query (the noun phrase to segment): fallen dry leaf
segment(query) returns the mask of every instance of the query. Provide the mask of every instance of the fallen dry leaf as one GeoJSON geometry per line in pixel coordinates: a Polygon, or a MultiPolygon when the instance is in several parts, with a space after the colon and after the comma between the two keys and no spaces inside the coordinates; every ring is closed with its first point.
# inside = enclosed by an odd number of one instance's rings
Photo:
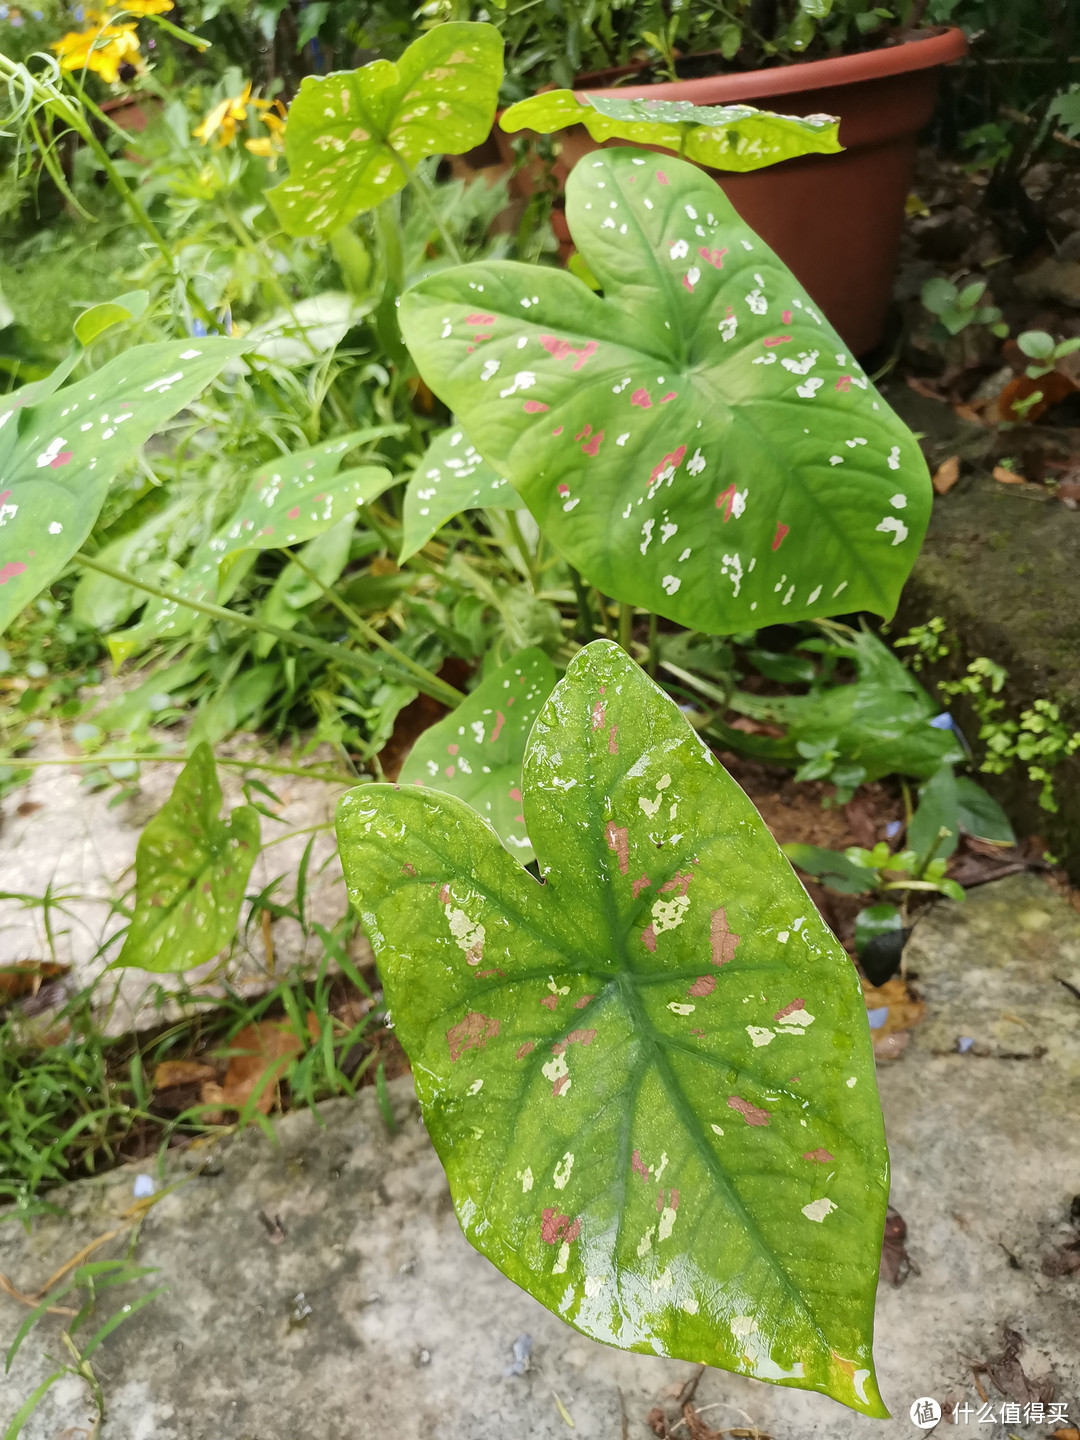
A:
{"type": "Polygon", "coordinates": [[[1005,1324],[1002,1329],[1003,1347],[1001,1354],[987,1361],[973,1365],[973,1374],[985,1373],[1002,1396],[1015,1402],[1041,1401],[1045,1404],[1053,1400],[1056,1386],[1053,1375],[1046,1372],[1032,1377],[1027,1374],[1021,1361],[1025,1358],[1030,1366],[1034,1357],[1021,1334],[1005,1324]]]}
{"type": "Polygon", "coordinates": [[[907,1234],[907,1226],[901,1215],[890,1205],[888,1209],[884,1232],[879,1274],[881,1279],[897,1287],[903,1284],[911,1270],[912,1266],[904,1244],[907,1234]]]}
{"type": "MultiPolygon", "coordinates": [[[[262,1114],[268,1114],[273,1106],[277,1087],[291,1060],[303,1051],[303,1042],[286,1021],[259,1021],[245,1027],[234,1037],[229,1046],[231,1057],[224,1081],[220,1087],[209,1083],[203,1086],[202,1103],[219,1105],[228,1110],[241,1110],[258,1090],[255,1106],[262,1114]]],[[[306,1020],[309,1034],[313,1040],[320,1034],[317,1018],[310,1011],[306,1020]]]]}
{"type": "Polygon", "coordinates": [[[0,1006],[27,995],[36,994],[43,982],[60,978],[67,974],[69,967],[52,962],[34,960],[16,962],[0,966],[0,1006]]]}
{"type": "Polygon", "coordinates": [[[932,478],[933,490],[940,495],[945,495],[953,488],[959,477],[959,456],[953,455],[947,459],[937,468],[932,478]]]}
{"type": "Polygon", "coordinates": [[[921,1021],[926,1012],[925,1003],[913,996],[902,976],[896,975],[878,988],[863,979],[862,986],[867,1010],[875,1010],[884,1007],[888,1010],[884,1023],[873,1031],[875,1042],[891,1034],[907,1029],[921,1021]]]}
{"type": "Polygon", "coordinates": [[[1027,483],[1025,477],[1003,466],[995,466],[992,472],[994,479],[1003,484],[1016,485],[1027,483]]]}
{"type": "Polygon", "coordinates": [[[1031,423],[1078,388],[1072,379],[1056,370],[1035,379],[1024,374],[1011,381],[1002,390],[998,399],[998,413],[1000,418],[1016,422],[1031,423]],[[1024,401],[1038,392],[1042,397],[1024,411],[1016,411],[1016,403],[1024,401]]]}
{"type": "Polygon", "coordinates": [[[958,403],[953,405],[953,409],[957,417],[970,423],[981,425],[985,423],[982,415],[979,410],[972,405],[967,403],[958,403]]]}
{"type": "Polygon", "coordinates": [[[935,400],[944,403],[945,398],[933,384],[918,377],[910,376],[905,380],[908,387],[917,394],[924,398],[935,400]]]}
{"type": "Polygon", "coordinates": [[[214,1067],[204,1062],[188,1060],[167,1060],[158,1064],[154,1073],[153,1082],[155,1090],[164,1090],[172,1087],[202,1082],[214,1079],[216,1073],[214,1067]]]}
{"type": "Polygon", "coordinates": [[[1051,1440],[1080,1440],[1080,1431],[1075,1427],[1070,1426],[1056,1430],[1051,1436],[1051,1440]]]}

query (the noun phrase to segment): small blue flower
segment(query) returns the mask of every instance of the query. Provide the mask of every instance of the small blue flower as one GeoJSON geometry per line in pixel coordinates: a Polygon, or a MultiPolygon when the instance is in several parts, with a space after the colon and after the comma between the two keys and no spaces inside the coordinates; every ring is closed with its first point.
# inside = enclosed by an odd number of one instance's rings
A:
{"type": "Polygon", "coordinates": [[[197,318],[192,320],[191,329],[192,335],[196,338],[205,338],[208,332],[205,323],[200,319],[197,318]]]}
{"type": "Polygon", "coordinates": [[[9,7],[6,5],[0,5],[0,19],[7,19],[9,15],[9,7]]]}
{"type": "Polygon", "coordinates": [[[886,1022],[889,1012],[888,1006],[876,1007],[867,1011],[867,1017],[870,1030],[876,1030],[882,1028],[886,1022]]]}

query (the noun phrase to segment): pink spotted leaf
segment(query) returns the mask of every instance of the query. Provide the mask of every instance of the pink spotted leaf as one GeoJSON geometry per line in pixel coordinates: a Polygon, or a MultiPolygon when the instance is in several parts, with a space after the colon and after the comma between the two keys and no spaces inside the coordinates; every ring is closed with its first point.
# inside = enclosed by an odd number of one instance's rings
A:
{"type": "Polygon", "coordinates": [[[485,678],[453,712],[421,735],[405,762],[398,781],[402,785],[423,786],[460,797],[491,825],[509,851],[525,866],[535,857],[527,832],[522,805],[522,767],[526,743],[536,717],[554,687],[557,675],[545,651],[533,646],[520,652],[485,678]]]}
{"type": "MultiPolygon", "coordinates": [[[[114,477],[152,435],[195,399],[231,359],[244,351],[244,343],[217,339],[159,342],[126,350],[86,379],[56,389],[55,375],[0,400],[0,633],[32,599],[58,576],[89,535],[114,477]]],[[[71,357],[58,368],[63,379],[77,357],[71,357]]]]}
{"type": "Polygon", "coordinates": [[[823,1392],[868,1415],[884,1416],[871,1357],[874,1301],[888,1191],[888,1166],[870,1039],[857,975],[751,805],[672,703],[616,645],[597,640],[576,656],[534,724],[524,761],[523,814],[544,883],[524,870],[462,799],[410,786],[368,786],[348,793],[337,811],[339,844],[351,897],[374,948],[398,1035],[410,1057],[427,1128],[446,1169],[458,1218],[468,1239],[509,1277],[584,1334],[619,1347],[703,1362],[772,1382],[823,1392]]]}
{"type": "Polygon", "coordinates": [[[569,176],[566,207],[570,230],[603,294],[564,271],[496,260],[431,274],[404,295],[400,312],[403,336],[427,384],[454,412],[483,459],[511,482],[557,549],[600,591],[700,630],[730,634],[774,623],[863,609],[890,616],[925,532],[932,492],[919,446],[787,268],[739,217],[719,187],[697,166],[653,152],[618,147],[588,154],[569,176]]]}

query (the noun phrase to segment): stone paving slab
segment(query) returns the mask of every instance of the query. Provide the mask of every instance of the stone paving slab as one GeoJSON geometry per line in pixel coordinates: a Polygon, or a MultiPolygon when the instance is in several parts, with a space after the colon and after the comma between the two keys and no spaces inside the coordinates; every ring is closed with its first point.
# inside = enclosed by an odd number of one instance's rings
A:
{"type": "MultiPolygon", "coordinates": [[[[371,1092],[322,1107],[321,1119],[302,1111],[279,1121],[277,1148],[252,1131],[214,1149],[200,1175],[183,1169],[208,1160],[204,1149],[170,1157],[169,1178],[185,1178],[148,1213],[137,1248],[139,1262],[158,1266],[170,1292],[108,1338],[96,1356],[109,1408],[100,1440],[561,1440],[651,1440],[646,1415],[681,1385],[694,1367],[656,1357],[623,1354],[579,1336],[500,1275],[463,1239],[406,1079],[390,1086],[399,1131],[388,1135],[371,1092]],[[515,1340],[525,1333],[533,1340],[531,1373],[506,1378],[515,1340]]],[[[900,1060],[882,1065],[878,1074],[893,1165],[893,1202],[907,1222],[913,1271],[903,1286],[879,1289],[876,1352],[882,1390],[895,1418],[873,1422],[822,1397],[708,1370],[696,1394],[702,1417],[716,1429],[756,1424],[776,1440],[894,1440],[919,1435],[908,1409],[919,1395],[979,1406],[971,1364],[1000,1354],[1005,1326],[1023,1335],[1026,1374],[1053,1373],[1056,1398],[1080,1418],[1080,1275],[1049,1277],[1042,1265],[1069,1236],[1068,1206],[1080,1189],[1080,1081],[1067,1046],[1047,1043],[1079,1002],[1060,984],[1059,1010],[1044,1004],[1042,972],[1075,964],[1080,918],[1036,877],[1016,876],[971,892],[966,908],[942,901],[918,926],[909,951],[932,1015],[900,1060]],[[992,976],[1009,970],[1008,1006],[1035,1028],[1041,1059],[955,1051],[955,1037],[979,1031],[979,1015],[993,1009],[992,976]],[[1025,989],[1026,946],[1040,950],[1025,989]]],[[[54,1195],[71,1213],[36,1221],[31,1236],[10,1222],[0,1224],[0,1271],[28,1291],[131,1205],[135,1171],[130,1167],[54,1195]]],[[[23,1440],[74,1440],[91,1414],[80,1381],[59,1384],[22,1432],[23,1440]]],[[[48,1370],[43,1350],[59,1353],[55,1320],[0,1379],[0,1428],[48,1370]]],[[[1049,1427],[976,1423],[975,1410],[963,1424],[942,1423],[937,1434],[962,1439],[1049,1436],[1049,1427]]],[[[0,1341],[9,1341],[22,1311],[0,1294],[0,1341]]],[[[984,1376],[999,1417],[1001,1400],[984,1376]]]]}

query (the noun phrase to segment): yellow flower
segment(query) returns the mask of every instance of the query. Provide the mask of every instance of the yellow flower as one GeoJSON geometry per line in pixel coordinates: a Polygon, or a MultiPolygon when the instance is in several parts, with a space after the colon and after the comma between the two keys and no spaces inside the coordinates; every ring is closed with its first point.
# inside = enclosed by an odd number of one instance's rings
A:
{"type": "Polygon", "coordinates": [[[216,136],[216,148],[225,147],[234,141],[239,127],[245,125],[250,128],[252,120],[259,121],[268,133],[245,139],[244,143],[249,152],[271,160],[271,168],[275,168],[277,155],[282,152],[286,111],[280,101],[271,101],[251,96],[251,84],[247,81],[241,94],[221,100],[208,113],[193,133],[205,145],[216,136]]]}
{"type": "Polygon", "coordinates": [[[119,77],[120,67],[126,63],[136,63],[140,57],[140,48],[134,24],[99,24],[94,28],[81,32],[69,32],[51,46],[58,55],[61,68],[70,71],[91,70],[108,83],[115,83],[119,77]]]}
{"type": "Polygon", "coordinates": [[[137,16],[157,15],[168,12],[174,8],[173,0],[120,0],[112,7],[137,16]]]}
{"type": "Polygon", "coordinates": [[[227,97],[213,107],[193,133],[205,145],[220,131],[220,135],[216,142],[219,148],[230,144],[234,139],[238,125],[247,119],[247,107],[251,90],[251,83],[247,82],[240,96],[227,97]]]}

